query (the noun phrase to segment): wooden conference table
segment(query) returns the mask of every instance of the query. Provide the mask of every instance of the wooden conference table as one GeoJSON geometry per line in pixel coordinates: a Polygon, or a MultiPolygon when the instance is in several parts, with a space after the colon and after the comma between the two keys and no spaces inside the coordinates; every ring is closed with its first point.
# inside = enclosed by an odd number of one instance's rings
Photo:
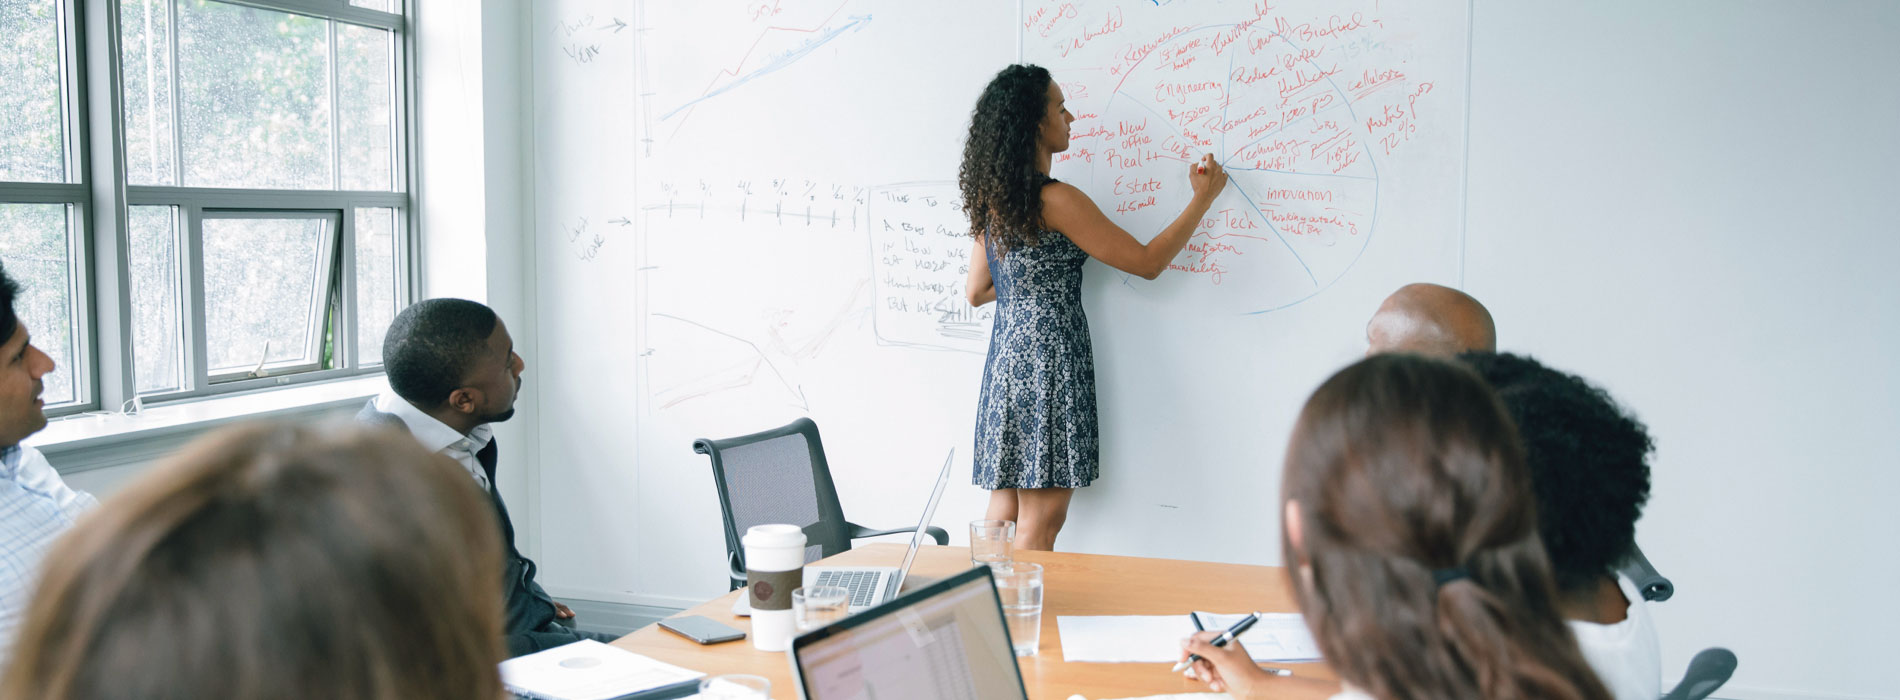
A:
{"type": "MultiPolygon", "coordinates": [[[[1037,656],[1018,659],[1031,700],[1065,700],[1076,693],[1092,700],[1206,691],[1205,685],[1170,672],[1169,664],[1137,663],[1065,663],[1056,621],[1058,616],[1184,614],[1196,610],[1226,613],[1250,611],[1293,612],[1298,609],[1281,568],[1086,554],[1018,551],[1016,559],[1043,564],[1045,580],[1042,632],[1037,656]]],[[[748,640],[702,646],[650,624],[613,644],[656,659],[709,674],[744,673],[771,678],[774,700],[798,698],[786,653],[757,651],[748,640]]],[[[1274,698],[1326,698],[1339,690],[1335,675],[1322,663],[1289,664],[1295,677],[1273,679],[1274,698]]],[[[969,568],[967,547],[923,546],[910,574],[930,582],[969,568]]],[[[827,565],[894,566],[900,563],[905,545],[879,542],[825,559],[827,565]]],[[[701,615],[750,632],[750,619],[732,615],[730,609],[743,588],[686,611],[681,615],[701,615]]]]}

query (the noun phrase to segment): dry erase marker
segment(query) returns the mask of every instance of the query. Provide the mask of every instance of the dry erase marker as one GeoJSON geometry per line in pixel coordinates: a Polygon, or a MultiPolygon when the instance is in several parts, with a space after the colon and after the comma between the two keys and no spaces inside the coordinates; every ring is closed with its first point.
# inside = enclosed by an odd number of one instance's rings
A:
{"type": "MultiPolygon", "coordinates": [[[[1210,642],[1214,647],[1224,647],[1227,643],[1246,631],[1258,621],[1258,614],[1250,613],[1210,642]]],[[[1178,673],[1189,667],[1194,663],[1203,659],[1197,654],[1191,654],[1187,659],[1177,663],[1171,671],[1178,673]]]]}

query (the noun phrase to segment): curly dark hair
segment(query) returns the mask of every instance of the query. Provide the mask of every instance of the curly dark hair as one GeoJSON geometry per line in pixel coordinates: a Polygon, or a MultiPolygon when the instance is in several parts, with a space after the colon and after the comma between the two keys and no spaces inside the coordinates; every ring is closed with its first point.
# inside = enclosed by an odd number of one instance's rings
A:
{"type": "Polygon", "coordinates": [[[1048,115],[1047,90],[1053,79],[1045,68],[1028,64],[1016,64],[1002,69],[986,86],[974,108],[959,173],[959,186],[974,238],[988,232],[987,242],[1000,253],[1039,241],[1042,228],[1041,186],[1049,179],[1036,169],[1037,141],[1042,120],[1048,115]]]}
{"type": "Polygon", "coordinates": [[[1499,394],[1521,435],[1537,501],[1540,537],[1549,553],[1560,589],[1570,594],[1591,590],[1602,576],[1610,576],[1634,548],[1634,529],[1651,490],[1648,458],[1655,448],[1645,426],[1621,408],[1605,391],[1574,375],[1553,369],[1525,356],[1474,352],[1460,355],[1459,359],[1479,372],[1499,394]]]}
{"type": "Polygon", "coordinates": [[[436,406],[446,401],[456,389],[464,385],[473,372],[478,357],[487,351],[486,341],[495,329],[499,317],[488,306],[464,299],[438,298],[417,302],[399,313],[387,328],[383,348],[383,360],[388,381],[393,391],[403,399],[425,406],[436,406]]]}

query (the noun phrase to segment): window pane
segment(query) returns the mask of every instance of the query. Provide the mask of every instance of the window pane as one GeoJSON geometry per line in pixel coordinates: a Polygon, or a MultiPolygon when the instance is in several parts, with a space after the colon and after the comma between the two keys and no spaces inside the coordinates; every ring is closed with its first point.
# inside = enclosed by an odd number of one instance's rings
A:
{"type": "Polygon", "coordinates": [[[125,134],[127,179],[130,185],[176,185],[172,100],[170,0],[120,0],[121,54],[123,76],[122,95],[125,134]]]}
{"type": "Polygon", "coordinates": [[[341,190],[392,190],[393,94],[393,33],[386,30],[337,23],[338,105],[342,177],[341,190]]]}
{"type": "Polygon", "coordinates": [[[252,370],[259,365],[317,363],[322,331],[322,311],[330,275],[328,249],[333,240],[332,220],[309,218],[258,218],[226,219],[205,218],[202,225],[207,357],[210,374],[252,370]]]}
{"type": "Polygon", "coordinates": [[[76,402],[73,344],[76,315],[73,309],[69,231],[70,205],[0,203],[0,262],[4,263],[7,274],[22,286],[22,292],[15,302],[15,311],[28,331],[34,344],[54,360],[56,369],[44,377],[41,397],[48,406],[76,402]]]}
{"type": "Polygon", "coordinates": [[[65,151],[66,143],[61,93],[62,78],[58,10],[53,0],[6,0],[0,3],[0,76],[4,76],[4,88],[0,90],[0,181],[66,182],[65,151]]]}
{"type": "Polygon", "coordinates": [[[331,189],[333,185],[327,21],[313,17],[202,0],[179,0],[178,52],[180,135],[183,145],[183,185],[190,186],[284,189],[331,189]]]}
{"type": "Polygon", "coordinates": [[[180,285],[176,210],[169,206],[131,206],[128,213],[130,282],[133,315],[134,367],[137,394],[146,394],[181,390],[186,388],[183,378],[185,362],[183,335],[180,311],[180,285]]]}
{"type": "Polygon", "coordinates": [[[396,12],[399,0],[349,0],[349,4],[353,6],[388,12],[396,12]]]}
{"type": "Polygon", "coordinates": [[[388,208],[355,209],[355,268],[357,303],[357,349],[360,365],[380,364],[384,335],[397,310],[396,241],[396,211],[388,208]]]}

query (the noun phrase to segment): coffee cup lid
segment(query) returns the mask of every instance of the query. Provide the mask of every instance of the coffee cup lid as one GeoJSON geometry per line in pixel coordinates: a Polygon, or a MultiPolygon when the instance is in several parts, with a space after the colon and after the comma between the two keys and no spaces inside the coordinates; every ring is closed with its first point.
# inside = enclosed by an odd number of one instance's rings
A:
{"type": "Polygon", "coordinates": [[[742,538],[742,545],[748,547],[803,547],[806,543],[806,536],[799,526],[787,524],[763,524],[750,527],[742,538]]]}

